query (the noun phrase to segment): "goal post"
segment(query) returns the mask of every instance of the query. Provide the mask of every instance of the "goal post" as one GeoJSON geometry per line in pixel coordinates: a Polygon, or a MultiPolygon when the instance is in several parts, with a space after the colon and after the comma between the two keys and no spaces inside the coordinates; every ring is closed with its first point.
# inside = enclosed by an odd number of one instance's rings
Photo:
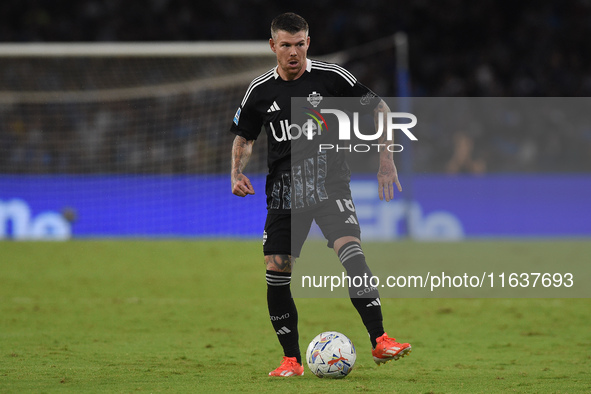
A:
{"type": "Polygon", "coordinates": [[[180,57],[184,56],[193,57],[204,57],[225,56],[236,57],[240,56],[253,57],[269,57],[270,50],[268,41],[209,41],[205,42],[131,42],[101,43],[0,43],[0,57],[130,57],[180,57]]]}

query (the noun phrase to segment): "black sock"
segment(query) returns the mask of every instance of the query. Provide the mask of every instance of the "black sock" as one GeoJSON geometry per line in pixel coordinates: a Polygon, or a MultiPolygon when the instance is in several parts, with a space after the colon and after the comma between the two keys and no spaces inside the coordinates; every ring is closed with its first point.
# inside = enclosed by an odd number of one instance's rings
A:
{"type": "Polygon", "coordinates": [[[299,347],[298,328],[298,318],[296,306],[290,292],[291,273],[278,272],[266,270],[267,292],[267,300],[270,319],[279,341],[284,351],[284,355],[288,357],[296,357],[297,361],[301,364],[301,356],[299,347]]]}
{"type": "Polygon", "coordinates": [[[347,272],[347,275],[350,279],[349,293],[352,303],[358,312],[368,332],[372,345],[375,349],[377,338],[384,334],[381,306],[378,289],[371,286],[370,281],[372,274],[366,263],[364,254],[358,242],[349,242],[339,249],[339,258],[347,272]]]}

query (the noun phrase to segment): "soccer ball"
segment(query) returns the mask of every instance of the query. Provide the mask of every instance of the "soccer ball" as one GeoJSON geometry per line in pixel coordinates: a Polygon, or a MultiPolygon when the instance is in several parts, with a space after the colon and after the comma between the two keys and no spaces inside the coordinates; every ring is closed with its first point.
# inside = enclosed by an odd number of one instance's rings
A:
{"type": "Polygon", "coordinates": [[[306,359],[308,366],[312,373],[321,378],[343,378],[349,374],[353,368],[356,358],[356,351],[352,341],[343,334],[335,331],[319,333],[310,343],[307,349],[306,355],[306,359]]]}

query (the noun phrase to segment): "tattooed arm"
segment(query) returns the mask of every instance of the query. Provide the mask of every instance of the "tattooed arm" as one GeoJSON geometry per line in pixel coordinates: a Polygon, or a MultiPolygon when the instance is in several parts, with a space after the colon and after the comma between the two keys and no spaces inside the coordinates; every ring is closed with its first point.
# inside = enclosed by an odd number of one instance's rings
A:
{"type": "MultiPolygon", "coordinates": [[[[378,192],[380,200],[386,199],[386,201],[390,201],[394,196],[393,184],[396,184],[398,191],[401,192],[402,188],[398,179],[397,170],[393,158],[393,153],[384,147],[384,148],[380,150],[379,167],[377,178],[378,178],[378,192]]],[[[379,139],[378,143],[387,146],[394,144],[393,135],[392,136],[392,140],[387,140],[386,124],[387,126],[387,114],[390,110],[387,104],[381,99],[379,103],[374,110],[374,120],[376,131],[378,128],[378,124],[380,117],[382,121],[383,132],[379,139]]]]}
{"type": "Polygon", "coordinates": [[[231,174],[232,192],[233,194],[241,197],[245,197],[250,194],[255,194],[254,190],[249,179],[242,172],[251,156],[254,140],[249,141],[240,136],[236,136],[233,143],[232,152],[232,165],[231,174]]]}

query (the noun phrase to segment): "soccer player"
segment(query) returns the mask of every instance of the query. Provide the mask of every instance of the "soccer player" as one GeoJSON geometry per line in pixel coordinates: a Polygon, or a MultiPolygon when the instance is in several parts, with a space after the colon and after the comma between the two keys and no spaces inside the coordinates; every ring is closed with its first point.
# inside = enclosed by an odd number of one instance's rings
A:
{"type": "MultiPolygon", "coordinates": [[[[341,152],[316,151],[308,157],[292,158],[292,142],[282,131],[291,117],[291,97],[357,97],[373,104],[375,124],[383,117],[384,124],[389,109],[387,105],[346,70],[338,65],[307,59],[307,52],[310,42],[308,23],[300,15],[285,12],[272,20],[270,46],[277,59],[277,66],[252,81],[234,117],[231,130],[236,136],[233,142],[231,178],[233,194],[244,197],[255,193],[252,184],[243,171],[252,153],[252,147],[263,126],[268,136],[268,162],[269,172],[266,183],[267,206],[268,210],[263,239],[263,249],[266,266],[267,300],[270,319],[284,352],[283,362],[269,376],[299,376],[304,374],[299,346],[297,309],[291,295],[290,285],[292,268],[310,229],[311,223],[315,220],[351,278],[365,275],[371,277],[361,246],[360,231],[349,188],[350,172],[341,152]]],[[[349,289],[351,300],[368,332],[371,341],[373,358],[378,365],[407,355],[411,350],[410,344],[397,342],[386,334],[383,327],[381,305],[377,288],[355,288],[352,284],[349,289]]],[[[392,153],[383,148],[379,156],[378,191],[380,199],[390,201],[394,195],[393,184],[401,191],[392,153]]],[[[393,144],[384,133],[378,143],[393,144]]]]}

